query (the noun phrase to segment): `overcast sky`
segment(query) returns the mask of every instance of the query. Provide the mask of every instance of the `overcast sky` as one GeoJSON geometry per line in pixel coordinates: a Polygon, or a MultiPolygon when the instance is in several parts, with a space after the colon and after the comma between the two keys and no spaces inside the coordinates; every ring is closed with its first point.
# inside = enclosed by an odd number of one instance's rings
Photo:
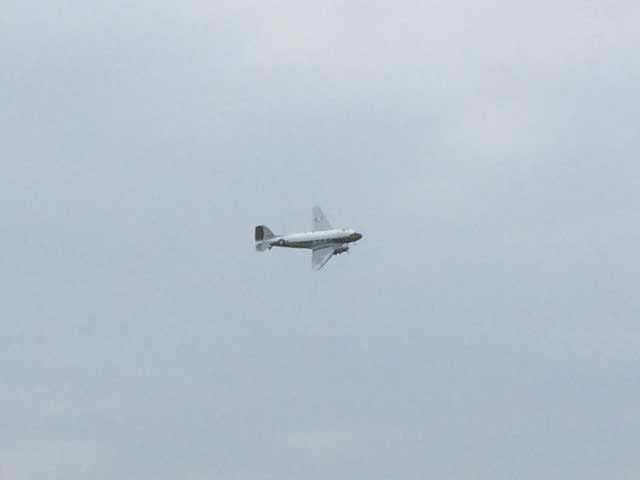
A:
{"type": "Polygon", "coordinates": [[[78,1],[32,2],[4,0],[0,17],[0,477],[4,479],[373,480],[639,479],[640,475],[640,301],[639,297],[640,187],[640,3],[636,1],[322,1],[78,1]],[[262,255],[254,252],[253,226],[265,222],[276,234],[310,229],[312,205],[321,204],[333,225],[354,228],[366,235],[351,254],[334,258],[320,273],[312,272],[309,252],[275,249],[262,255]]]}

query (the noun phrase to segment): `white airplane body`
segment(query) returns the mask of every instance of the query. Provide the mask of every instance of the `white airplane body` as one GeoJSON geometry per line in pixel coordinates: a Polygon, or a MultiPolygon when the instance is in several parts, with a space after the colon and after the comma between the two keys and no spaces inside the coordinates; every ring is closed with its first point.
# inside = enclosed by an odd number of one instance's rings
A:
{"type": "Polygon", "coordinates": [[[352,229],[335,229],[330,225],[322,211],[319,207],[313,207],[313,231],[309,232],[284,235],[274,235],[266,225],[260,225],[255,227],[256,250],[260,252],[276,247],[312,249],[312,266],[314,270],[320,270],[332,257],[349,251],[350,243],[356,242],[362,238],[361,234],[352,229]]]}

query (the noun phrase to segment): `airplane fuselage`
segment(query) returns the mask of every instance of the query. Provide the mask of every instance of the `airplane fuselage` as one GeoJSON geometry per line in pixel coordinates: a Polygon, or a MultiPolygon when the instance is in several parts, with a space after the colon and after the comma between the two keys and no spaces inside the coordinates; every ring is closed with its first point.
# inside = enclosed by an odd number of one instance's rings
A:
{"type": "Polygon", "coordinates": [[[362,238],[362,235],[351,229],[334,229],[330,230],[300,233],[296,233],[287,235],[277,236],[264,241],[269,243],[269,247],[279,247],[291,248],[314,249],[319,248],[325,245],[342,245],[358,241],[362,238]]]}

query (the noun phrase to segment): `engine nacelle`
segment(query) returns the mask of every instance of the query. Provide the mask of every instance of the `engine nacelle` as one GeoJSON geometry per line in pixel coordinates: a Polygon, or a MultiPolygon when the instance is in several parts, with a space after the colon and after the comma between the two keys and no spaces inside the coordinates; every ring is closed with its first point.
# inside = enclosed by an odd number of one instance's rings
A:
{"type": "Polygon", "coordinates": [[[341,254],[349,251],[349,245],[343,245],[334,249],[334,255],[339,255],[341,254]]]}

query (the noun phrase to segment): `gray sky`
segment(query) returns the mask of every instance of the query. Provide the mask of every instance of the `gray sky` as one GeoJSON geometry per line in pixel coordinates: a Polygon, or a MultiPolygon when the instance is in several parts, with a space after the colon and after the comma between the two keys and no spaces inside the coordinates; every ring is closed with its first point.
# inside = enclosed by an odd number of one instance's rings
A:
{"type": "Polygon", "coordinates": [[[639,226],[640,6],[639,2],[402,1],[398,2],[198,1],[29,2],[8,0],[0,18],[0,122],[2,145],[0,164],[0,322],[0,478],[212,480],[381,479],[637,479],[640,475],[640,380],[639,226]],[[351,255],[334,259],[321,273],[312,272],[308,252],[275,250],[260,256],[253,249],[253,225],[264,222],[278,233],[309,228],[311,205],[320,203],[335,226],[354,227],[366,235],[351,255]]]}

